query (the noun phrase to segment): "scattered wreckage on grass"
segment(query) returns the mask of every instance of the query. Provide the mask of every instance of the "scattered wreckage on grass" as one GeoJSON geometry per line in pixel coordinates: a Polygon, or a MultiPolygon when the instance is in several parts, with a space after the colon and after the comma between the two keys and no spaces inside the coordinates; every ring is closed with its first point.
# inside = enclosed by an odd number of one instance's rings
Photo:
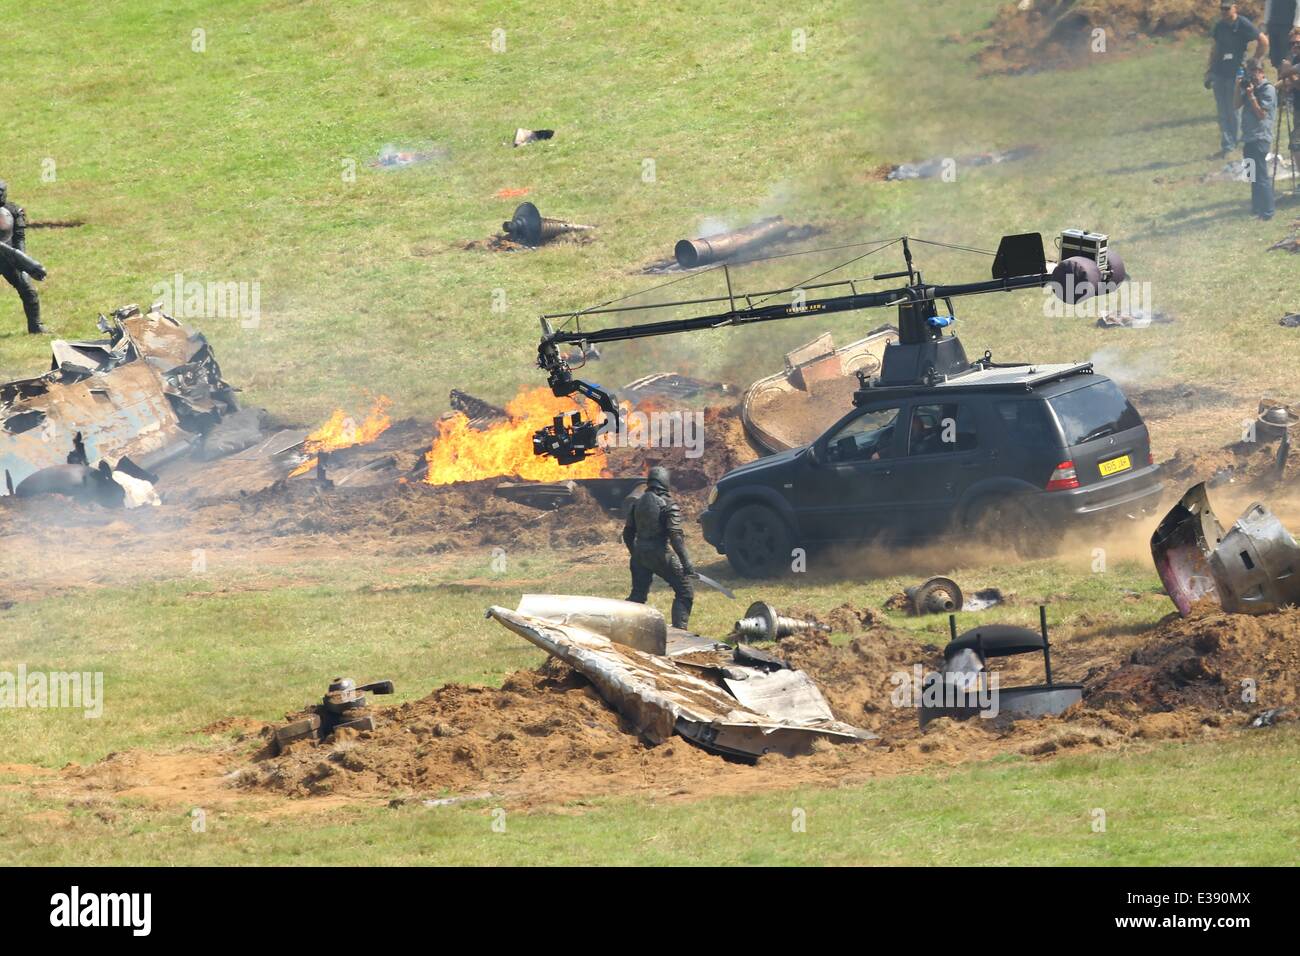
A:
{"type": "Polygon", "coordinates": [[[921,692],[920,726],[940,717],[962,720],[978,715],[990,717],[1005,713],[1014,717],[1033,718],[1059,714],[1083,698],[1083,684],[1058,683],[1053,680],[1045,606],[1040,606],[1040,628],[1038,632],[1021,626],[1001,624],[981,625],[957,636],[955,614],[949,617],[951,640],[944,650],[944,671],[930,677],[921,692]],[[992,682],[988,668],[988,659],[1041,652],[1044,661],[1045,683],[1008,687],[992,682]]]}
{"type": "Polygon", "coordinates": [[[205,338],[154,307],[144,314],[133,304],[114,311],[110,320],[101,316],[99,326],[108,338],[89,341],[53,341],[51,369],[41,376],[0,384],[0,465],[6,494],[54,491],[111,504],[116,494],[105,482],[128,486],[119,474],[136,481],[151,480],[151,472],[164,463],[195,450],[221,419],[238,411],[233,388],[222,379],[221,370],[205,338]]]}
{"type": "Polygon", "coordinates": [[[844,744],[876,739],[872,732],[838,721],[812,678],[776,657],[742,645],[737,648],[668,626],[660,612],[648,606],[604,598],[563,595],[524,595],[516,610],[491,606],[486,616],[563,661],[590,680],[602,697],[632,724],[638,734],[655,745],[677,734],[711,752],[751,760],[772,752],[792,756],[809,752],[818,739],[844,744]]]}

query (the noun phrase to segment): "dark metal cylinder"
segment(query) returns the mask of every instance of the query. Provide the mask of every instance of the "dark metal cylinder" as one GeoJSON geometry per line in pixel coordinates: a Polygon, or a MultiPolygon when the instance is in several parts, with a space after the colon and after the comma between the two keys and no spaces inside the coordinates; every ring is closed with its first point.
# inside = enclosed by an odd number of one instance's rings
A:
{"type": "Polygon", "coordinates": [[[708,237],[678,240],[673,251],[678,265],[683,268],[694,268],[753,251],[763,244],[776,238],[788,228],[782,217],[772,217],[745,228],[708,237]]]}

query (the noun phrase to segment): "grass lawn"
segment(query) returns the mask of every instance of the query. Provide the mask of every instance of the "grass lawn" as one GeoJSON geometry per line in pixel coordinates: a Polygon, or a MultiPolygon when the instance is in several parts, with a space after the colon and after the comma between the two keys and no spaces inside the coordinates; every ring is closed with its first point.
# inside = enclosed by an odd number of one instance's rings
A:
{"type": "MultiPolygon", "coordinates": [[[[1078,226],[1106,232],[1173,323],[1133,332],[1097,330],[1091,318],[1052,318],[1037,292],[962,301],[959,326],[972,356],[990,347],[999,360],[1095,358],[1101,369],[1153,384],[1206,381],[1241,396],[1294,392],[1300,346],[1276,319],[1298,308],[1295,258],[1265,251],[1298,212],[1286,197],[1270,227],[1251,220],[1246,186],[1202,181],[1217,143],[1212,97],[1200,87],[1203,45],[1160,42],[1136,56],[1104,55],[1085,71],[977,78],[966,36],[988,22],[991,3],[953,0],[934,13],[908,0],[821,0],[799,7],[759,0],[738,10],[677,2],[475,3],[186,0],[167,4],[37,0],[7,25],[14,49],[23,50],[25,96],[9,127],[0,174],[34,219],[87,219],[84,229],[32,232],[29,250],[51,270],[41,290],[47,324],[58,337],[93,337],[95,314],[150,298],[172,279],[259,284],[262,318],[251,328],[221,315],[195,318],[246,402],[307,423],[384,391],[400,413],[435,418],[456,386],[498,402],[543,381],[533,367],[539,314],[624,296],[656,281],[633,272],[715,219],[737,226],[771,213],[822,227],[822,246],[907,234],[990,249],[1002,233],[1078,226]],[[462,248],[497,230],[519,200],[496,192],[525,187],[544,213],[598,225],[596,242],[505,255],[462,248]],[[878,182],[879,165],[1025,145],[1041,148],[1023,163],[959,169],[956,181],[878,182]],[[386,145],[432,153],[429,163],[394,171],[368,165],[386,145]],[[515,150],[506,145],[516,126],[556,128],[555,140],[515,150]]],[[[835,789],[684,803],[621,799],[508,816],[506,833],[492,832],[490,807],[360,809],[274,819],[228,811],[196,835],[187,817],[138,806],[68,807],[24,793],[21,774],[0,775],[0,863],[342,863],[371,848],[370,863],[1012,863],[1144,864],[1293,862],[1300,803],[1277,783],[1300,756],[1295,729],[1231,740],[1035,762],[1018,758],[835,789]],[[792,808],[807,811],[807,833],[791,833],[792,808]],[[1107,832],[1092,832],[1092,809],[1106,810],[1107,832]]],[[[0,667],[104,671],[107,701],[98,721],[55,710],[0,714],[0,762],[57,767],[133,747],[171,747],[203,740],[196,730],[231,714],[270,720],[320,694],[325,671],[396,680],[400,701],[449,681],[494,682],[542,655],[481,617],[482,608],[561,581],[614,597],[626,592],[622,566],[575,566],[549,552],[513,556],[509,583],[491,584],[488,555],[477,552],[419,560],[406,556],[239,568],[65,593],[0,611],[0,667]]],[[[598,374],[609,385],[668,367],[741,381],[779,367],[782,352],[830,328],[840,342],[894,317],[883,311],[609,347],[598,374]]],[[[1051,600],[1054,626],[1147,627],[1170,610],[1146,561],[1115,561],[1105,575],[1056,562],[964,568],[962,579],[1051,600]],[[1116,602],[1116,589],[1139,591],[1142,601],[1116,602]]],[[[902,569],[879,579],[844,573],[763,588],[766,600],[824,610],[846,601],[876,606],[913,578],[902,569]]],[[[24,336],[18,299],[0,287],[0,376],[34,375],[48,367],[48,338],[24,336]]],[[[732,274],[738,289],[800,281],[861,252],[843,251],[747,266],[732,274]]],[[[944,249],[916,248],[927,279],[983,279],[989,260],[944,249]]],[[[705,634],[726,630],[737,609],[705,598],[693,623],[705,634]]],[[[653,294],[692,297],[722,290],[712,272],[653,294]]],[[[923,642],[942,643],[945,622],[897,619],[923,642]]],[[[901,267],[882,254],[835,275],[852,277],[901,267]]],[[[1003,616],[1030,625],[1036,612],[1026,603],[1003,616]]]]}

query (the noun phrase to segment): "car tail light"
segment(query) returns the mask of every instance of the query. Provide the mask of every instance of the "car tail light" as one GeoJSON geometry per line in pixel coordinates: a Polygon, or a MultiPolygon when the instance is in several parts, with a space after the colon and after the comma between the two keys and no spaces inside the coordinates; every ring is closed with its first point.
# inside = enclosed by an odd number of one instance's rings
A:
{"type": "Polygon", "coordinates": [[[1046,491],[1073,489],[1081,486],[1072,460],[1067,460],[1057,464],[1046,486],[1046,491]]]}
{"type": "Polygon", "coordinates": [[[1153,452],[1149,451],[1147,457],[1147,461],[1149,466],[1155,465],[1155,461],[1153,452]]]}

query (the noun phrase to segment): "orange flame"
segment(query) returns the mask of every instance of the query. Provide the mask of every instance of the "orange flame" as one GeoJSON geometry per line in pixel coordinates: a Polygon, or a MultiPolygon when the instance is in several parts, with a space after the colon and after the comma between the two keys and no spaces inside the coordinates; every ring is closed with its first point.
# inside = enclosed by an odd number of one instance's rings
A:
{"type": "Polygon", "coordinates": [[[604,474],[605,452],[592,452],[585,460],[569,465],[560,465],[553,458],[533,455],[532,436],[535,431],[552,423],[555,415],[575,412],[575,400],[555,397],[545,386],[521,392],[506,405],[508,420],[481,431],[472,428],[465,414],[458,413],[436,422],[438,434],[426,456],[428,467],[425,481],[432,486],[497,477],[511,477],[539,481],[562,481],[567,479],[600,477],[604,474]]]}
{"type": "Polygon", "coordinates": [[[289,477],[296,477],[309,471],[317,465],[316,453],[337,450],[372,442],[393,424],[387,411],[392,401],[384,395],[374,398],[373,406],[366,418],[359,423],[342,409],[335,409],[329,420],[307,436],[304,445],[305,453],[313,456],[290,473],[289,477]]]}

